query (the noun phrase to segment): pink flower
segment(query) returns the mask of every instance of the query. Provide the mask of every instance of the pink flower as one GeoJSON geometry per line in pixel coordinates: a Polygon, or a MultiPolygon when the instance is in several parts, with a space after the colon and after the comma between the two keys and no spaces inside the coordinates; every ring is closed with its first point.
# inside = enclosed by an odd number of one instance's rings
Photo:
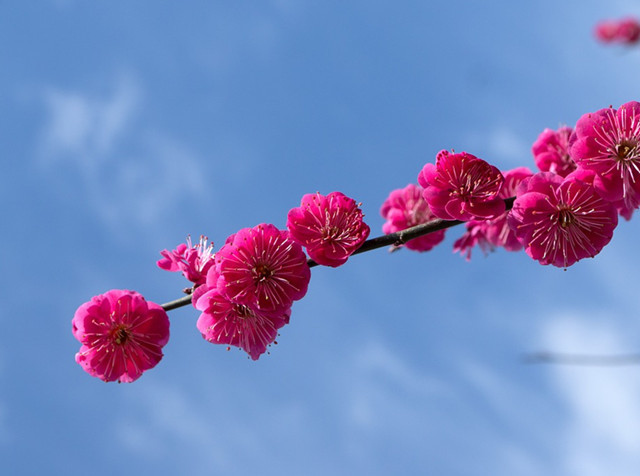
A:
{"type": "Polygon", "coordinates": [[[560,128],[556,131],[549,129],[545,129],[540,135],[532,147],[532,151],[537,167],[543,172],[552,172],[565,177],[578,167],[569,154],[569,139],[574,129],[565,126],[560,128]]]}
{"type": "MultiPolygon", "coordinates": [[[[454,252],[460,252],[469,261],[471,257],[471,251],[474,246],[478,245],[485,254],[497,247],[502,247],[509,251],[518,251],[522,249],[522,245],[511,228],[508,224],[507,219],[509,212],[505,211],[504,213],[494,219],[482,220],[472,220],[466,224],[467,232],[454,243],[454,252]]],[[[505,199],[516,196],[516,191],[520,183],[525,179],[531,176],[532,172],[526,167],[519,167],[503,173],[504,177],[504,182],[499,197],[505,199]]]]}
{"type": "Polygon", "coordinates": [[[618,28],[616,38],[618,41],[624,44],[633,44],[637,42],[640,38],[640,25],[636,19],[632,18],[625,18],[627,19],[620,20],[618,24],[618,28]]]}
{"type": "Polygon", "coordinates": [[[465,152],[454,154],[444,150],[437,154],[436,164],[426,164],[419,175],[418,182],[425,189],[423,195],[434,215],[445,220],[461,220],[465,221],[477,218],[483,219],[496,217],[505,211],[504,201],[498,197],[504,179],[500,171],[483,160],[465,152]]]}
{"type": "Polygon", "coordinates": [[[74,337],[80,341],[82,345],[76,356],[76,362],[91,375],[106,381],[132,382],[141,376],[143,372],[155,366],[162,358],[162,348],[169,340],[169,319],[163,308],[157,304],[147,301],[139,294],[133,291],[121,290],[112,290],[93,298],[79,307],[72,320],[72,330],[74,337]]]}
{"type": "MultiPolygon", "coordinates": [[[[436,218],[423,196],[423,189],[419,185],[409,184],[403,189],[399,189],[393,190],[383,204],[380,211],[382,216],[386,221],[382,228],[383,232],[387,234],[398,232],[417,225],[423,224],[436,218]]],[[[409,241],[403,246],[416,251],[428,251],[444,240],[445,234],[445,230],[440,230],[409,241]]]]}
{"type": "Polygon", "coordinates": [[[490,251],[493,251],[494,247],[487,237],[488,221],[472,220],[465,224],[466,231],[459,239],[454,242],[453,249],[454,253],[458,252],[465,257],[467,261],[470,261],[473,247],[479,246],[482,251],[485,255],[490,251]]]}
{"type": "Polygon", "coordinates": [[[333,192],[325,196],[318,193],[303,195],[300,207],[291,209],[288,214],[287,227],[292,239],[306,248],[310,258],[319,264],[334,267],[344,264],[350,255],[362,245],[369,235],[371,229],[363,221],[363,214],[355,201],[339,192],[333,192]]]}
{"type": "Polygon", "coordinates": [[[234,303],[217,289],[213,288],[201,296],[195,304],[197,309],[203,311],[197,322],[197,327],[207,341],[218,344],[224,344],[238,347],[247,352],[253,360],[257,360],[276,339],[279,329],[289,322],[291,310],[287,309],[277,314],[264,313],[242,304],[234,303]]]}
{"type": "Polygon", "coordinates": [[[216,254],[215,259],[216,267],[208,272],[218,274],[216,281],[217,289],[233,302],[247,306],[254,310],[276,314],[281,314],[291,306],[293,301],[301,299],[306,293],[310,277],[310,270],[304,253],[301,246],[289,237],[288,232],[280,230],[270,224],[261,224],[253,228],[245,228],[228,238],[226,243],[216,254]]]}
{"type": "Polygon", "coordinates": [[[597,39],[605,43],[614,43],[614,42],[631,45],[637,42],[640,38],[640,24],[635,18],[627,18],[617,21],[603,21],[597,24],[595,28],[595,35],[597,39]]]}
{"type": "Polygon", "coordinates": [[[629,216],[640,204],[640,103],[633,101],[622,105],[619,109],[607,108],[581,117],[576,124],[575,139],[571,147],[571,154],[578,166],[595,172],[594,185],[606,200],[617,203],[623,214],[629,216]]]}
{"type": "Polygon", "coordinates": [[[605,43],[609,43],[615,41],[617,35],[618,29],[618,24],[613,21],[600,21],[596,26],[594,32],[597,39],[605,43]]]}
{"type": "Polygon", "coordinates": [[[601,196],[592,185],[579,179],[580,174],[573,174],[565,178],[544,171],[524,180],[519,187],[516,200],[508,218],[509,224],[525,247],[527,254],[544,265],[551,264],[558,267],[567,267],[584,258],[596,256],[610,240],[617,223],[617,213],[615,207],[601,196]]]}
{"type": "Polygon", "coordinates": [[[181,271],[184,276],[196,286],[203,284],[205,282],[208,269],[214,264],[213,259],[213,243],[207,244],[207,238],[203,236],[200,237],[200,242],[194,246],[191,241],[190,235],[187,239],[187,243],[178,245],[175,250],[171,252],[166,249],[160,252],[163,258],[157,261],[157,265],[161,268],[168,271],[181,271]]]}

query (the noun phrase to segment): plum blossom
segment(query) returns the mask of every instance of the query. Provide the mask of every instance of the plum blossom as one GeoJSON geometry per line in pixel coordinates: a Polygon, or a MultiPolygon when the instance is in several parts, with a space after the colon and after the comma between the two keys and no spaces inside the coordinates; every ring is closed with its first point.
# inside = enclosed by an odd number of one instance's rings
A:
{"type": "Polygon", "coordinates": [[[630,45],[636,43],[640,38],[640,23],[634,18],[625,18],[621,20],[610,20],[599,22],[595,28],[595,35],[597,39],[604,43],[618,43],[630,45]]]}
{"type": "Polygon", "coordinates": [[[319,264],[334,267],[344,264],[352,253],[362,245],[369,235],[371,229],[363,221],[363,214],[357,203],[352,199],[339,192],[333,192],[324,197],[321,193],[303,195],[300,207],[291,209],[288,214],[287,226],[291,238],[302,246],[306,247],[309,257],[319,264]]]}
{"type": "MultiPolygon", "coordinates": [[[[502,247],[508,251],[518,251],[522,249],[522,245],[508,224],[507,219],[509,211],[506,211],[494,219],[482,220],[471,220],[466,225],[467,230],[454,244],[453,251],[461,253],[469,261],[471,257],[472,248],[477,245],[486,254],[498,247],[502,247]]],[[[503,199],[515,197],[517,188],[522,181],[533,174],[527,167],[519,167],[502,173],[504,174],[504,182],[499,197],[503,199]]]]}
{"type": "Polygon", "coordinates": [[[454,253],[458,252],[465,257],[467,261],[470,261],[472,253],[472,249],[477,245],[485,255],[494,250],[494,246],[487,237],[488,219],[487,221],[479,220],[471,220],[465,224],[466,230],[464,234],[454,242],[453,249],[454,253]]]}
{"type": "Polygon", "coordinates": [[[618,29],[616,39],[620,42],[624,44],[632,44],[637,43],[640,38],[640,23],[634,18],[626,18],[619,21],[618,25],[618,29]]]}
{"type": "Polygon", "coordinates": [[[162,349],[169,339],[169,320],[165,311],[160,305],[147,301],[137,292],[125,290],[112,290],[94,297],[78,308],[72,320],[72,331],[74,336],[82,345],[75,358],[77,363],[81,365],[86,372],[105,381],[132,382],[139,378],[143,372],[154,367],[163,357],[162,349]]]}
{"type": "Polygon", "coordinates": [[[289,322],[291,310],[287,309],[276,314],[262,312],[242,304],[235,303],[223,294],[216,288],[212,288],[200,296],[195,303],[195,307],[202,312],[197,322],[197,327],[207,341],[217,344],[224,344],[238,347],[246,352],[254,360],[258,359],[276,339],[279,329],[289,322]]]}
{"type": "Polygon", "coordinates": [[[427,163],[418,176],[418,182],[424,189],[423,195],[434,215],[445,220],[464,220],[494,218],[506,211],[504,201],[498,197],[504,178],[498,169],[483,160],[465,152],[459,153],[453,153],[443,150],[436,156],[436,164],[427,163]]]}
{"type": "Polygon", "coordinates": [[[528,255],[542,264],[566,268],[581,259],[596,256],[611,239],[618,220],[617,212],[613,204],[603,198],[592,185],[580,179],[580,173],[574,173],[565,178],[549,172],[542,172],[522,181],[518,188],[516,201],[508,217],[509,224],[523,245],[528,255]]]}
{"type": "Polygon", "coordinates": [[[569,154],[569,141],[573,130],[571,127],[563,126],[556,131],[547,128],[542,132],[532,146],[532,151],[535,162],[541,172],[552,172],[565,177],[578,167],[569,154]]]}
{"type": "MultiPolygon", "coordinates": [[[[412,184],[408,184],[405,188],[393,190],[385,201],[381,207],[380,212],[382,216],[386,221],[383,225],[382,229],[385,234],[395,233],[420,224],[426,223],[436,218],[431,211],[427,202],[423,196],[423,188],[418,185],[412,184]]],[[[409,249],[417,251],[428,251],[444,240],[445,234],[445,230],[440,230],[409,241],[403,245],[409,249]]]]}
{"type": "Polygon", "coordinates": [[[253,228],[244,228],[228,238],[225,245],[215,254],[215,268],[211,268],[208,273],[213,277],[207,281],[215,284],[218,290],[234,303],[245,305],[253,310],[280,315],[291,307],[293,301],[301,299],[306,293],[310,277],[310,271],[306,257],[301,246],[290,238],[287,231],[281,230],[270,224],[260,224],[253,228]]]}
{"type": "Polygon", "coordinates": [[[207,244],[208,238],[202,235],[198,244],[193,245],[188,235],[186,244],[183,243],[179,245],[172,251],[164,250],[160,252],[163,258],[157,261],[157,265],[162,269],[173,272],[180,271],[189,281],[193,282],[195,286],[199,286],[205,282],[208,269],[214,264],[213,259],[213,243],[207,244]]]}
{"type": "Polygon", "coordinates": [[[571,155],[580,168],[594,171],[596,175],[593,184],[605,199],[615,203],[621,214],[628,219],[640,203],[640,103],[633,101],[621,105],[617,110],[611,107],[581,116],[576,125],[574,139],[571,146],[571,155]]]}
{"type": "Polygon", "coordinates": [[[596,24],[594,31],[595,37],[600,41],[604,43],[610,43],[615,41],[617,35],[618,29],[618,24],[614,21],[608,20],[606,21],[602,21],[596,24]]]}

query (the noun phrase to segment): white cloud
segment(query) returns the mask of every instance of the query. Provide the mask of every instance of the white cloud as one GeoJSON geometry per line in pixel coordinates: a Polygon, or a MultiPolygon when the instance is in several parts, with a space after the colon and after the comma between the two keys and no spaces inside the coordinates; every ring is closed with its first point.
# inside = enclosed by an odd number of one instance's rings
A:
{"type": "MultiPolygon", "coordinates": [[[[129,415],[116,422],[116,435],[125,450],[148,459],[156,461],[161,460],[163,455],[177,453],[184,455],[180,459],[185,474],[215,474],[219,471],[230,472],[233,466],[225,450],[225,441],[232,430],[222,430],[222,422],[212,422],[210,410],[195,407],[193,402],[178,389],[164,385],[160,386],[146,386],[135,400],[144,402],[144,406],[133,416],[129,415]],[[190,460],[192,467],[188,466],[190,460]]],[[[132,400],[128,406],[136,406],[132,400]]]]}
{"type": "Polygon", "coordinates": [[[176,209],[184,201],[201,199],[206,195],[201,168],[202,162],[197,155],[170,135],[143,123],[140,114],[143,104],[142,88],[132,75],[122,75],[113,81],[110,94],[103,95],[82,91],[47,88],[43,95],[48,117],[39,146],[40,168],[48,175],[62,163],[68,164],[76,171],[79,178],[62,177],[66,188],[73,179],[73,187],[87,196],[87,204],[116,234],[123,234],[125,229],[131,226],[151,226],[176,209]]]}
{"type": "MultiPolygon", "coordinates": [[[[422,374],[401,359],[389,349],[377,342],[370,342],[354,356],[353,367],[348,373],[349,377],[357,375],[357,380],[352,383],[352,399],[349,406],[349,417],[352,423],[367,428],[382,425],[389,423],[386,419],[396,420],[403,413],[411,413],[412,409],[398,403],[408,394],[420,398],[432,397],[447,392],[446,387],[433,378],[422,374]],[[382,409],[394,408],[392,416],[382,409]],[[389,392],[389,387],[394,390],[389,392]]],[[[405,415],[410,422],[410,415],[405,415]]]]}
{"type": "Polygon", "coordinates": [[[501,168],[506,169],[527,164],[530,168],[533,161],[530,150],[531,144],[518,135],[509,127],[505,125],[494,125],[492,128],[479,131],[477,130],[469,134],[467,138],[468,150],[473,153],[478,154],[482,158],[493,164],[501,163],[501,168]]]}
{"type": "Polygon", "coordinates": [[[181,201],[189,197],[196,199],[203,196],[206,191],[197,156],[181,144],[167,137],[161,137],[156,134],[149,134],[140,138],[143,152],[139,155],[119,158],[116,163],[110,163],[100,167],[99,174],[86,177],[93,197],[104,219],[116,229],[119,221],[123,218],[127,221],[150,226],[159,221],[181,201]]]}
{"type": "Polygon", "coordinates": [[[153,462],[163,461],[171,465],[179,464],[182,474],[196,475],[225,474],[247,474],[262,468],[262,474],[279,474],[268,469],[277,468],[280,453],[273,450],[291,442],[295,435],[303,435],[308,428],[304,423],[309,415],[303,405],[287,402],[274,402],[267,398],[255,400],[255,395],[233,395],[239,388],[222,389],[219,384],[203,383],[198,393],[188,395],[183,389],[171,385],[146,383],[133,394],[128,395],[125,407],[132,413],[122,415],[115,423],[115,436],[125,451],[153,462]],[[268,428],[268,435],[264,432],[262,428],[268,428]]]}
{"type": "Polygon", "coordinates": [[[454,363],[443,372],[444,359],[431,369],[414,364],[387,346],[372,340],[356,352],[350,364],[344,367],[344,376],[349,381],[342,386],[349,389],[349,397],[343,404],[346,411],[343,433],[343,444],[359,468],[378,464],[381,460],[377,450],[382,446],[389,452],[398,451],[424,467],[444,467],[457,474],[503,474],[534,475],[541,474],[549,462],[540,458],[535,445],[538,436],[544,429],[533,414],[522,408],[537,408],[541,403],[525,389],[507,380],[484,366],[454,357],[454,363]],[[443,451],[439,463],[429,460],[443,451]],[[457,454],[466,454],[460,459],[457,454]]]}
{"type": "MultiPolygon", "coordinates": [[[[636,476],[640,464],[640,373],[635,366],[611,367],[556,365],[551,368],[553,384],[567,410],[568,422],[565,429],[562,452],[567,475],[590,476],[609,474],[620,476],[636,476]]],[[[549,351],[586,354],[616,354],[634,349],[617,329],[593,319],[576,319],[571,316],[559,316],[544,327],[543,343],[549,351]]]]}
{"type": "Polygon", "coordinates": [[[530,156],[530,144],[527,144],[523,139],[519,137],[510,129],[504,126],[499,126],[490,131],[487,137],[488,144],[487,144],[492,155],[507,162],[520,165],[527,163],[526,159],[530,156]]]}
{"type": "Polygon", "coordinates": [[[141,99],[140,90],[131,76],[123,75],[116,80],[112,94],[107,98],[78,91],[67,91],[49,87],[44,94],[45,103],[49,113],[49,121],[45,129],[42,154],[45,159],[68,159],[86,162],[100,160],[113,149],[129,124],[141,99]]]}

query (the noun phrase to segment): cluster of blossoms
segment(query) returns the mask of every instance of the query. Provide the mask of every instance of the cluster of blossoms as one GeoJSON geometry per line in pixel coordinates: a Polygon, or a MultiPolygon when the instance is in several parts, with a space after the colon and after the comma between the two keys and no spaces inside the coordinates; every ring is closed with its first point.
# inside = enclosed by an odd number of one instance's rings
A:
{"type": "MultiPolygon", "coordinates": [[[[172,251],[163,250],[157,265],[167,271],[181,272],[193,285],[187,291],[194,307],[201,312],[196,327],[208,342],[241,348],[254,360],[258,359],[276,339],[279,329],[289,322],[292,304],[306,294],[310,278],[310,267],[316,265],[339,267],[364,243],[370,232],[358,203],[338,191],[324,196],[319,193],[304,195],[300,207],[290,210],[285,231],[271,224],[260,224],[252,228],[245,228],[228,237],[224,245],[216,253],[204,236],[195,246],[189,238],[172,251]]],[[[72,322],[73,334],[83,344],[75,359],[87,372],[106,381],[131,382],[160,361],[163,347],[169,339],[169,323],[165,308],[145,300],[136,292],[114,290],[95,297],[77,310],[72,322]]]]}
{"type": "MultiPolygon", "coordinates": [[[[285,230],[268,223],[242,229],[229,237],[217,253],[203,236],[195,246],[189,239],[171,251],[163,250],[157,265],[164,270],[180,272],[193,284],[186,299],[201,313],[195,325],[208,342],[241,348],[255,361],[275,342],[279,329],[290,322],[292,304],[306,294],[311,275],[310,268],[317,265],[336,267],[344,264],[353,253],[387,245],[424,252],[443,242],[446,227],[465,222],[467,231],[454,243],[454,250],[470,259],[472,248],[477,245],[485,252],[500,246],[510,251],[522,250],[542,264],[565,268],[584,258],[596,256],[611,239],[620,215],[629,220],[640,203],[640,102],[629,102],[616,109],[611,107],[581,116],[575,126],[543,131],[531,148],[538,173],[524,167],[503,171],[470,153],[439,152],[434,163],[425,164],[414,183],[392,192],[380,208],[385,236],[366,241],[371,230],[364,222],[360,204],[339,192],[304,195],[299,206],[289,211],[285,230]]],[[[169,321],[165,311],[174,307],[172,302],[159,307],[132,291],[112,290],[80,306],[72,320],[73,334],[83,344],[75,359],[90,374],[106,381],[131,382],[160,361],[163,347],[169,339],[169,321]]]]}
{"type": "MultiPolygon", "coordinates": [[[[611,239],[620,215],[628,220],[640,205],[640,103],[634,101],[622,105],[617,110],[611,107],[583,115],[573,128],[564,126],[556,130],[544,129],[532,147],[533,159],[540,172],[534,173],[525,166],[502,172],[483,160],[468,153],[451,153],[443,150],[437,155],[435,164],[427,163],[418,176],[418,183],[392,192],[381,208],[381,214],[387,221],[382,229],[386,232],[428,221],[432,217],[466,222],[466,232],[454,244],[454,250],[470,259],[472,248],[477,245],[485,252],[500,246],[512,252],[524,248],[529,256],[543,264],[565,268],[584,258],[596,256],[611,239]],[[515,199],[509,211],[505,205],[511,198],[515,199]]],[[[440,234],[437,239],[426,244],[407,242],[406,248],[425,252],[444,238],[440,234]]]]}
{"type": "Polygon", "coordinates": [[[597,39],[604,43],[617,43],[631,45],[637,43],[640,39],[640,22],[634,18],[625,18],[621,20],[609,20],[598,23],[595,28],[595,35],[597,39]]]}

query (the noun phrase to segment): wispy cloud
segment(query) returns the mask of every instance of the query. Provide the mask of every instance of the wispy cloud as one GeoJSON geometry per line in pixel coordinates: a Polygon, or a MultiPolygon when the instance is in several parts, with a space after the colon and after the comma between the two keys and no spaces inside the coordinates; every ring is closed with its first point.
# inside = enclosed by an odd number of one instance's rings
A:
{"type": "Polygon", "coordinates": [[[533,164],[530,151],[531,144],[515,133],[512,128],[505,125],[495,125],[488,130],[476,131],[470,134],[467,141],[472,148],[468,151],[474,154],[473,150],[484,150],[487,156],[482,158],[493,164],[501,164],[503,168],[508,168],[525,165],[531,168],[533,164]]]}
{"type": "Polygon", "coordinates": [[[513,130],[505,126],[501,126],[493,129],[488,136],[488,145],[490,149],[497,158],[503,159],[510,163],[522,165],[527,163],[525,159],[529,157],[530,153],[530,144],[527,144],[522,138],[515,134],[513,130]]]}
{"type": "Polygon", "coordinates": [[[412,410],[395,400],[408,394],[418,398],[426,398],[447,392],[447,388],[437,380],[421,373],[386,347],[377,342],[370,342],[354,355],[353,367],[347,374],[357,377],[352,383],[352,399],[349,406],[349,417],[352,423],[363,428],[370,428],[388,423],[388,417],[395,421],[400,413],[412,410]],[[381,410],[393,408],[393,416],[386,411],[381,410]]]}
{"type": "MultiPolygon", "coordinates": [[[[164,462],[170,465],[179,465],[181,473],[193,475],[228,474],[249,474],[257,471],[263,474],[282,474],[277,470],[282,448],[293,443],[296,435],[304,435],[309,414],[301,405],[289,402],[275,402],[266,397],[256,399],[254,394],[234,395],[234,389],[222,389],[218,383],[204,382],[198,394],[190,394],[174,385],[161,384],[145,385],[128,399],[125,406],[131,413],[123,415],[114,424],[115,435],[123,450],[155,463],[164,462]],[[269,428],[268,435],[263,432],[262,428],[269,428]]],[[[288,455],[293,460],[298,459],[298,455],[288,455]]]]}
{"type": "Polygon", "coordinates": [[[136,110],[141,100],[141,92],[139,87],[130,75],[122,75],[114,82],[112,94],[106,97],[79,91],[69,91],[48,87],[44,93],[45,105],[49,114],[49,121],[44,130],[41,153],[44,160],[73,160],[83,164],[102,159],[114,149],[127,127],[132,121],[136,110]]]}
{"type": "Polygon", "coordinates": [[[198,155],[168,133],[154,129],[152,124],[145,123],[140,113],[143,106],[143,88],[131,74],[118,76],[110,85],[110,94],[100,94],[79,90],[65,90],[48,86],[43,94],[44,104],[48,114],[48,119],[43,129],[39,146],[39,166],[48,175],[61,164],[70,165],[77,173],[73,179],[65,177],[61,180],[80,182],[72,185],[86,195],[88,204],[115,233],[123,229],[122,224],[142,226],[151,226],[163,216],[175,209],[181,202],[202,198],[205,191],[202,180],[201,161],[198,155]]]}
{"type": "MultiPolygon", "coordinates": [[[[557,365],[551,368],[553,385],[567,410],[568,422],[564,432],[563,451],[566,474],[578,476],[596,476],[613,473],[617,476],[636,476],[640,465],[640,375],[637,367],[601,367],[557,365]]],[[[627,352],[634,349],[620,330],[597,319],[577,319],[569,315],[557,317],[546,325],[543,334],[543,344],[550,350],[587,354],[599,354],[627,352]]]]}
{"type": "Polygon", "coordinates": [[[145,387],[148,391],[143,391],[139,401],[145,401],[144,408],[140,408],[135,417],[129,416],[116,422],[116,436],[125,450],[153,461],[162,460],[163,455],[170,454],[180,447],[180,454],[188,454],[191,458],[184,458],[182,465],[186,474],[214,474],[218,471],[232,471],[233,464],[228,458],[225,441],[229,435],[220,430],[224,425],[212,421],[206,416],[208,410],[194,407],[194,402],[178,389],[163,385],[159,387],[145,387]],[[193,467],[184,467],[187,461],[192,461],[193,467]],[[199,467],[200,473],[196,472],[199,467]]]}
{"type": "Polygon", "coordinates": [[[351,366],[344,370],[350,380],[351,396],[346,404],[349,412],[346,431],[345,444],[354,455],[360,455],[358,466],[375,465],[379,458],[376,449],[382,444],[388,452],[396,451],[415,459],[414,463],[438,472],[437,468],[457,469],[460,474],[506,474],[539,475],[546,462],[541,462],[535,457],[537,448],[529,446],[532,441],[522,437],[522,426],[533,428],[531,415],[521,413],[522,405],[532,398],[524,390],[507,382],[496,373],[476,363],[461,362],[456,358],[449,368],[450,373],[444,378],[442,369],[430,371],[415,365],[387,346],[378,342],[370,342],[355,353],[351,366]],[[453,456],[461,452],[465,454],[463,459],[453,456]],[[396,442],[401,442],[401,449],[395,448],[396,442]]]}

